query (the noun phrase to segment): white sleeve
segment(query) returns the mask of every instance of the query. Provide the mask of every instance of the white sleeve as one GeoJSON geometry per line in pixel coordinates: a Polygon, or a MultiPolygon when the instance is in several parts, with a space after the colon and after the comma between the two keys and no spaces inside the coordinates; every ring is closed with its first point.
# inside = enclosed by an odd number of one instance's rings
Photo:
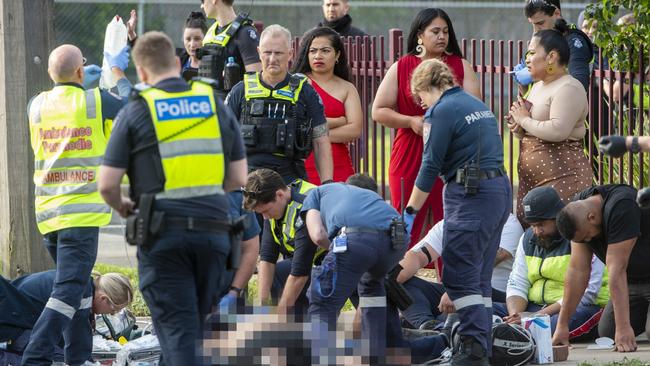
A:
{"type": "Polygon", "coordinates": [[[505,250],[508,252],[514,257],[519,242],[524,232],[522,226],[514,215],[510,214],[503,228],[500,241],[500,248],[505,250]]]}
{"type": "Polygon", "coordinates": [[[602,261],[593,255],[592,259],[590,276],[588,285],[582,298],[580,303],[583,305],[592,305],[596,304],[597,297],[600,290],[602,286],[602,281],[604,273],[605,267],[602,261]]]}
{"type": "Polygon", "coordinates": [[[429,253],[434,257],[437,253],[438,257],[442,255],[442,247],[443,231],[444,229],[443,224],[444,220],[441,220],[432,227],[423,239],[411,248],[410,250],[418,253],[425,244],[432,249],[435,253],[429,253]]]}
{"type": "Polygon", "coordinates": [[[506,298],[513,296],[518,296],[528,300],[528,292],[531,285],[528,279],[528,270],[525,255],[523,248],[523,234],[519,241],[517,248],[512,270],[508,280],[506,291],[506,298]]]}

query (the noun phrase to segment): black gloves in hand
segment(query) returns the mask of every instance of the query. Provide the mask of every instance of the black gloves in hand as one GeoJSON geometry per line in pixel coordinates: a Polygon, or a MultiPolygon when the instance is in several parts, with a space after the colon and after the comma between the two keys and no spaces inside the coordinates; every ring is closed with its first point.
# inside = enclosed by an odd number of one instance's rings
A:
{"type": "Polygon", "coordinates": [[[603,153],[609,155],[613,157],[619,157],[623,155],[628,151],[626,145],[626,137],[617,135],[613,135],[609,136],[604,136],[600,138],[599,143],[599,150],[603,153]]]}

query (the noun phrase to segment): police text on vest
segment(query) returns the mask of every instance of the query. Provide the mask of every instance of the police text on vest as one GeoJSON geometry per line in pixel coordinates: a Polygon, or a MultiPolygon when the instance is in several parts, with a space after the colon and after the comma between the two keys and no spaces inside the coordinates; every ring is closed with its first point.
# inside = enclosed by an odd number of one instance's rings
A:
{"type": "Polygon", "coordinates": [[[203,118],[211,116],[213,113],[209,97],[207,96],[187,96],[187,97],[163,99],[154,101],[158,121],[165,121],[181,119],[203,118]]]}

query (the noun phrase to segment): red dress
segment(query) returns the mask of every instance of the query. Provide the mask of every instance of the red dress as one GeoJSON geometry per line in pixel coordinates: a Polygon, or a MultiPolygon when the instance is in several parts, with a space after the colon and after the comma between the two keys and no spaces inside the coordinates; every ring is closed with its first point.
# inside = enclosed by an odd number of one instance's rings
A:
{"type": "MultiPolygon", "coordinates": [[[[344,182],[347,178],[355,173],[353,168],[351,159],[347,144],[339,143],[332,143],[331,145],[333,164],[333,180],[337,182],[344,182]]],[[[324,107],[325,117],[330,118],[345,117],[345,108],[344,103],[332,96],[323,89],[312,79],[311,84],[315,90],[321,97],[324,107]]],[[[316,185],[320,185],[320,179],[315,164],[313,151],[305,161],[305,166],[309,182],[316,185]]]]}
{"type": "MultiPolygon", "coordinates": [[[[389,169],[389,181],[391,196],[391,204],[400,212],[401,195],[400,180],[404,179],[404,195],[403,202],[405,207],[408,202],[421,164],[423,148],[423,138],[415,133],[411,128],[398,128],[393,144],[389,169]]],[[[422,60],[414,55],[406,55],[398,60],[397,76],[398,80],[397,111],[401,114],[411,116],[421,116],[425,114],[426,110],[416,104],[410,90],[410,80],[413,70],[419,65],[422,60]]],[[[415,245],[428,231],[434,224],[443,218],[443,202],[442,197],[443,181],[438,177],[425,203],[417,215],[412,229],[410,246],[415,245]]],[[[462,58],[452,55],[443,55],[442,60],[449,66],[455,77],[458,85],[462,86],[464,75],[462,58]]]]}

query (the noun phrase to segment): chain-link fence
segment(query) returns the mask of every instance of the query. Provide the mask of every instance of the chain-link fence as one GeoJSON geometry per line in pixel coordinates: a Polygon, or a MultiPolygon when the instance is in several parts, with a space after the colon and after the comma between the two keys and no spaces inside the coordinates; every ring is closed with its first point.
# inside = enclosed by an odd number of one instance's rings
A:
{"type": "MultiPolygon", "coordinates": [[[[450,15],[459,38],[510,40],[528,39],[532,30],[523,15],[522,0],[497,1],[363,1],[352,0],[350,13],[354,25],[373,35],[388,35],[389,28],[400,28],[406,33],[415,14],[422,8],[435,6],[444,8],[450,15]]],[[[55,0],[55,28],[57,44],[70,43],[80,46],[89,62],[100,64],[106,25],[116,13],[128,20],[131,8],[139,10],[139,31],[160,30],[170,35],[178,47],[182,46],[182,31],[184,22],[189,13],[200,9],[200,0],[124,0],[120,1],[98,0],[55,0]]],[[[265,25],[277,23],[285,26],[298,36],[322,21],[321,0],[238,0],[234,3],[238,11],[248,11],[254,19],[262,21],[265,25]]],[[[563,15],[570,21],[576,21],[579,12],[587,4],[577,1],[563,1],[563,15]]]]}

